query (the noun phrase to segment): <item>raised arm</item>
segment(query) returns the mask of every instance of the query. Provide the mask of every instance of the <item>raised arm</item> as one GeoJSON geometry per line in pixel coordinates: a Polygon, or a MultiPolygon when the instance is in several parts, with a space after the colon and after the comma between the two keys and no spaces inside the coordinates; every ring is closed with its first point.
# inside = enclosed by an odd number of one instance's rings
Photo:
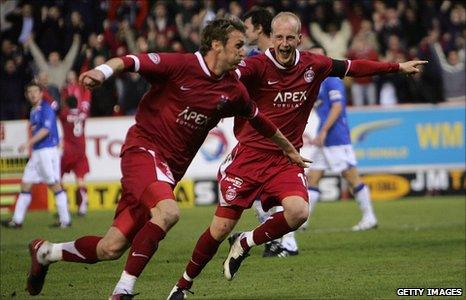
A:
{"type": "Polygon", "coordinates": [[[83,73],[79,77],[79,83],[89,89],[95,88],[101,85],[103,81],[115,74],[118,74],[122,72],[136,72],[140,74],[150,81],[152,78],[166,78],[172,74],[178,72],[182,72],[185,65],[185,60],[184,56],[176,53],[142,53],[138,54],[132,54],[111,59],[93,69],[83,73]]]}
{"type": "Polygon", "coordinates": [[[79,35],[75,34],[73,37],[73,41],[71,46],[63,61],[67,70],[71,69],[71,68],[76,57],[78,53],[81,39],[79,35]]]}
{"type": "Polygon", "coordinates": [[[46,71],[48,67],[46,60],[42,52],[38,46],[34,41],[33,37],[31,35],[27,40],[26,44],[29,46],[32,55],[35,62],[41,71],[46,71]]]}

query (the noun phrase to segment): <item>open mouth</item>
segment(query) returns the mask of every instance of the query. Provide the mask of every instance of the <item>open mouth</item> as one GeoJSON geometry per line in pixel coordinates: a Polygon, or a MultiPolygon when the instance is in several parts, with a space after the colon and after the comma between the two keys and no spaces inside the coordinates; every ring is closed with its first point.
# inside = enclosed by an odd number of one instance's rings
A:
{"type": "Polygon", "coordinates": [[[279,53],[284,56],[287,57],[291,54],[291,49],[279,49],[279,53]]]}

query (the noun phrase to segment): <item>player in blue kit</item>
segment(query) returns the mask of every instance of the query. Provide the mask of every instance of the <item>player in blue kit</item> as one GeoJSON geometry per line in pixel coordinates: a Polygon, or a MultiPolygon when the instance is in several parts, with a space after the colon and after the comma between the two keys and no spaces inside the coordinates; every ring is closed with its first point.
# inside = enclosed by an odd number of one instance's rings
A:
{"type": "Polygon", "coordinates": [[[41,87],[36,83],[29,83],[25,89],[26,97],[32,105],[30,116],[30,124],[32,132],[31,138],[25,143],[20,146],[18,150],[22,152],[32,147],[32,152],[23,174],[21,185],[21,191],[17,200],[14,213],[11,220],[2,222],[2,225],[9,228],[21,228],[24,221],[27,210],[31,202],[31,194],[32,184],[45,182],[55,195],[59,221],[55,226],[63,228],[70,226],[71,222],[70,215],[68,209],[67,197],[60,183],[60,158],[57,146],[59,142],[56,117],[54,110],[51,107],[43,98],[43,93],[41,87]]]}
{"type": "MultiPolygon", "coordinates": [[[[339,173],[346,179],[351,186],[354,196],[360,208],[363,215],[361,221],[356,225],[352,227],[353,231],[359,231],[371,229],[377,227],[377,220],[372,205],[368,187],[363,183],[356,168],[357,162],[351,142],[346,111],[346,96],[345,89],[342,79],[335,77],[328,77],[322,83],[319,92],[318,99],[315,104],[314,108],[320,120],[317,136],[311,142],[316,146],[310,157],[314,161],[310,166],[307,174],[308,178],[309,189],[310,211],[313,212],[320,195],[318,184],[325,171],[328,170],[339,173]]],[[[310,51],[316,54],[325,55],[323,49],[319,47],[315,47],[310,51]]]]}

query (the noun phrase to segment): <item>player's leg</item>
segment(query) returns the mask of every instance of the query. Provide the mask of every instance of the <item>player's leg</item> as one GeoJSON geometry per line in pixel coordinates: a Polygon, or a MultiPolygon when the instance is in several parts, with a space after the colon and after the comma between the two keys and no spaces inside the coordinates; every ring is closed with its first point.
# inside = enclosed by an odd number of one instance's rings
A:
{"type": "Polygon", "coordinates": [[[229,253],[224,263],[224,275],[228,280],[232,280],[237,272],[244,258],[248,256],[249,250],[254,246],[262,244],[279,238],[288,233],[297,229],[307,220],[309,213],[307,195],[303,187],[303,191],[297,195],[291,195],[284,197],[281,201],[284,210],[273,214],[270,218],[251,231],[245,232],[238,236],[232,245],[229,253]]]}
{"type": "Polygon", "coordinates": [[[76,193],[77,202],[78,208],[78,215],[80,216],[84,216],[87,214],[88,204],[88,199],[87,190],[84,179],[83,177],[77,177],[76,181],[78,189],[76,193]]]}
{"type": "Polygon", "coordinates": [[[320,198],[319,182],[322,177],[324,174],[324,170],[316,169],[310,169],[307,174],[308,184],[308,193],[310,208],[310,213],[314,213],[315,207],[320,198]]]}
{"type": "Polygon", "coordinates": [[[39,162],[39,156],[36,151],[33,151],[31,156],[25,168],[22,178],[20,193],[17,199],[14,212],[11,220],[9,220],[2,222],[2,226],[9,228],[21,228],[25,218],[27,210],[31,202],[31,196],[32,184],[40,182],[40,178],[37,169],[37,165],[39,162]]]}
{"type": "MultiPolygon", "coordinates": [[[[285,243],[292,246],[295,234],[291,233],[293,236],[284,237],[273,241],[268,242],[264,244],[264,250],[262,256],[265,257],[282,257],[286,251],[282,246],[282,239],[284,238],[286,239],[285,243]]],[[[263,210],[261,200],[255,200],[252,206],[254,210],[260,224],[266,221],[270,217],[273,212],[272,209],[266,212],[263,210]]],[[[274,207],[274,209],[279,209],[283,210],[284,209],[280,206],[274,207]]],[[[290,250],[297,251],[293,247],[290,247],[290,250]]]]}
{"type": "Polygon", "coordinates": [[[355,199],[358,204],[360,209],[362,213],[362,218],[360,222],[352,228],[354,231],[358,231],[371,229],[377,227],[377,219],[375,215],[371,200],[369,188],[363,183],[359,175],[356,167],[350,167],[350,168],[342,172],[342,176],[348,181],[352,188],[355,199]]]}
{"type": "Polygon", "coordinates": [[[187,265],[185,271],[176,284],[168,296],[168,300],[184,299],[187,293],[191,287],[195,278],[200,274],[203,269],[214,256],[223,240],[229,235],[237,223],[244,209],[236,207],[226,207],[218,206],[215,215],[209,228],[207,228],[197,241],[190,260],[187,265]]]}
{"type": "Polygon", "coordinates": [[[49,187],[53,192],[55,196],[55,201],[59,219],[59,223],[55,225],[62,228],[70,227],[71,223],[71,217],[69,212],[67,195],[62,186],[60,182],[60,177],[61,173],[60,162],[58,151],[56,148],[47,148],[39,151],[40,157],[40,162],[38,165],[38,171],[43,181],[47,183],[49,187]]]}
{"type": "Polygon", "coordinates": [[[55,224],[51,225],[55,227],[66,228],[70,226],[71,226],[71,218],[68,207],[68,201],[66,193],[63,188],[61,184],[62,183],[56,182],[58,183],[53,183],[48,185],[50,189],[51,189],[55,196],[56,206],[58,214],[59,222],[55,224]]]}
{"type": "Polygon", "coordinates": [[[21,182],[21,190],[16,201],[14,212],[12,218],[9,220],[2,221],[2,226],[9,228],[13,228],[16,229],[21,228],[25,218],[26,213],[31,202],[31,195],[32,183],[21,182]]]}
{"type": "Polygon", "coordinates": [[[78,188],[76,196],[77,197],[78,213],[79,216],[83,216],[87,214],[88,204],[88,199],[87,190],[84,177],[89,171],[89,166],[87,157],[83,156],[78,160],[73,169],[76,176],[76,180],[78,188]]]}
{"type": "Polygon", "coordinates": [[[113,292],[113,297],[118,299],[119,296],[126,295],[132,295],[135,283],[138,278],[158,248],[159,242],[164,239],[165,235],[178,221],[180,212],[173,193],[173,187],[175,183],[171,172],[163,162],[157,157],[153,151],[149,151],[138,149],[134,149],[124,154],[123,158],[128,155],[131,159],[122,159],[123,185],[137,199],[141,206],[146,208],[150,213],[150,219],[144,222],[135,234],[131,244],[131,248],[123,271],[120,278],[113,292]]]}

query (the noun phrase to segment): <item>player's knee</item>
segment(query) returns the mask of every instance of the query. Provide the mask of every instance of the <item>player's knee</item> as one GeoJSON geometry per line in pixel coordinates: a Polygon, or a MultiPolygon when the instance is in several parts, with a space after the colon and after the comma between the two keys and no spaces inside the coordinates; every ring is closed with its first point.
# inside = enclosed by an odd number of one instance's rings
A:
{"type": "Polygon", "coordinates": [[[112,243],[104,243],[100,245],[100,255],[99,255],[102,260],[115,260],[121,257],[124,252],[124,248],[119,245],[112,243]]]}
{"type": "Polygon", "coordinates": [[[309,215],[309,210],[308,205],[297,205],[290,208],[288,208],[287,214],[293,223],[289,225],[293,227],[298,227],[302,225],[308,219],[309,215]]]}
{"type": "Polygon", "coordinates": [[[233,229],[234,226],[231,225],[226,223],[217,223],[215,224],[211,224],[210,230],[213,237],[217,240],[223,240],[230,234],[233,229]]]}
{"type": "Polygon", "coordinates": [[[160,217],[162,221],[170,227],[174,225],[179,221],[180,217],[180,212],[179,208],[175,205],[160,211],[160,217]]]}

